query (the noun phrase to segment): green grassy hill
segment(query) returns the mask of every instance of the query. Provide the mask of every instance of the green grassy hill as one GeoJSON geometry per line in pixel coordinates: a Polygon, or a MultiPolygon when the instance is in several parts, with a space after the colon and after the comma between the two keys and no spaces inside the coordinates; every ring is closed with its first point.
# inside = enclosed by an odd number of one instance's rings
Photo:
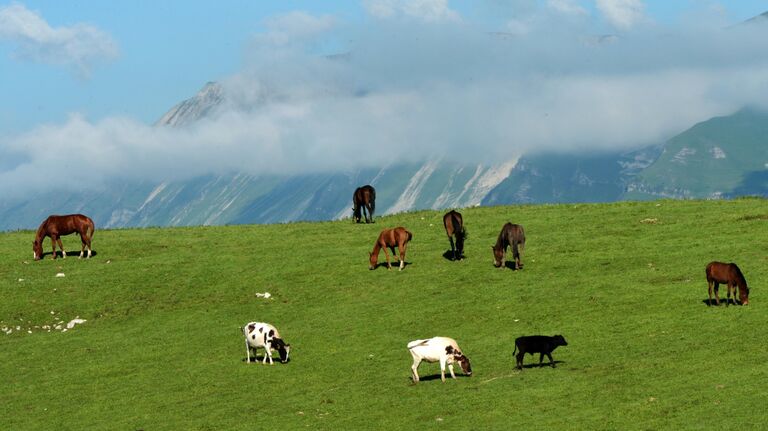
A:
{"type": "MultiPolygon", "coordinates": [[[[765,382],[768,377],[766,340],[768,260],[768,202],[754,198],[729,201],[685,201],[471,208],[462,210],[469,234],[465,262],[451,262],[441,257],[448,247],[439,212],[427,211],[381,217],[375,225],[355,225],[348,221],[276,225],[96,231],[94,241],[95,258],[31,261],[32,231],[0,234],[0,326],[14,329],[10,336],[0,332],[0,429],[210,430],[295,429],[757,429],[767,424],[765,382]],[[411,360],[406,342],[437,335],[454,337],[472,362],[474,375],[440,383],[438,364],[422,364],[420,384],[409,381],[411,360]],[[737,261],[752,288],[749,306],[707,307],[704,267],[710,260],[737,261]],[[252,320],[274,323],[293,348],[290,364],[246,364],[241,325],[252,320]],[[367,257],[380,228],[404,225],[414,233],[405,271],[367,270],[367,257]],[[563,334],[570,344],[553,352],[559,367],[513,369],[514,338],[534,334],[563,334]],[[522,271],[493,269],[490,249],[504,221],[524,224],[528,238],[522,271]],[[41,328],[79,317],[88,321],[65,332],[41,328]],[[257,297],[255,293],[271,292],[271,299],[257,297]]],[[[64,244],[71,252],[79,248],[77,237],[67,237],[64,244]]],[[[538,357],[526,356],[526,365],[538,362],[538,357]]]]}

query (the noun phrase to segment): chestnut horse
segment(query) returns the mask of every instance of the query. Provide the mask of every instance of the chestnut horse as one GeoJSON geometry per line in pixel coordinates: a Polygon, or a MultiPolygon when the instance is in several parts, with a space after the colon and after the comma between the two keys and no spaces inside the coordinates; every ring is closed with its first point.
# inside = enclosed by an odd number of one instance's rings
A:
{"type": "Polygon", "coordinates": [[[444,215],[443,220],[445,229],[450,242],[453,259],[451,260],[459,260],[463,258],[464,241],[467,235],[463,225],[463,219],[461,214],[453,209],[444,215]],[[454,235],[456,239],[454,246],[454,235]]]}
{"type": "Polygon", "coordinates": [[[365,216],[365,223],[373,223],[373,214],[375,210],[375,201],[376,195],[375,190],[370,184],[357,188],[353,194],[353,216],[356,223],[360,223],[363,215],[365,216]]]}
{"type": "Polygon", "coordinates": [[[729,305],[732,289],[734,301],[736,301],[736,290],[738,287],[739,299],[742,305],[748,305],[748,301],[749,289],[746,281],[738,266],[734,263],[725,263],[714,261],[706,265],[706,276],[708,284],[709,301],[708,306],[712,304],[712,292],[714,287],[716,305],[720,305],[718,289],[720,283],[727,285],[727,300],[726,305],[729,305]]]}
{"type": "Polygon", "coordinates": [[[412,233],[407,230],[403,227],[398,227],[391,229],[386,229],[382,230],[375,244],[372,252],[369,252],[369,269],[374,270],[377,266],[379,252],[383,247],[387,262],[387,268],[391,269],[389,253],[387,249],[391,250],[392,255],[396,257],[394,247],[397,246],[399,252],[400,272],[404,267],[407,244],[413,237],[412,233]]]}
{"type": "Polygon", "coordinates": [[[523,265],[520,257],[525,245],[525,236],[523,226],[514,224],[508,222],[503,227],[498,237],[496,244],[491,247],[494,255],[494,267],[501,268],[505,263],[505,253],[508,246],[511,246],[516,270],[521,269],[523,265]]]}
{"type": "Polygon", "coordinates": [[[59,236],[75,233],[79,234],[81,239],[82,245],[80,256],[81,259],[87,246],[88,252],[86,257],[91,258],[91,240],[94,233],[94,222],[88,217],[81,214],[74,214],[70,215],[52,215],[42,222],[37,231],[33,245],[34,259],[38,260],[42,258],[43,252],[42,244],[45,237],[50,237],[52,244],[52,259],[56,259],[56,244],[58,244],[64,259],[67,255],[59,236]]]}

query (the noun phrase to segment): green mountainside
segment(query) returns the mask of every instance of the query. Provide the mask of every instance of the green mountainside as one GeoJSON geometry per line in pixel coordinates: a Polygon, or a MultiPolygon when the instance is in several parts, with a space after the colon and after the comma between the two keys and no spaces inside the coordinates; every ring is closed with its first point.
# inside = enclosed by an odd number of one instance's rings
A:
{"type": "MultiPolygon", "coordinates": [[[[767,422],[765,323],[768,318],[768,202],[762,198],[725,200],[667,200],[597,204],[525,205],[463,208],[468,237],[463,261],[450,261],[443,256],[449,248],[440,211],[406,212],[380,218],[373,226],[342,221],[286,224],[96,230],[93,241],[94,258],[78,260],[79,240],[75,235],[63,237],[68,259],[31,261],[32,230],[0,233],[0,430],[229,430],[278,429],[376,430],[445,429],[651,430],[762,429],[767,422]],[[472,364],[473,375],[440,382],[438,364],[421,363],[419,384],[412,384],[408,342],[435,336],[453,337],[472,364]],[[712,260],[737,261],[750,287],[749,305],[707,306],[706,264],[712,260]],[[292,348],[289,364],[247,364],[242,328],[250,320],[272,323],[292,348]],[[368,253],[382,228],[403,225],[413,233],[404,270],[368,269],[368,253]],[[523,224],[527,238],[521,271],[493,268],[490,248],[506,220],[523,224]],[[562,334],[569,344],[552,352],[556,368],[538,366],[538,355],[525,355],[523,371],[516,370],[513,352],[517,336],[562,334]]],[[[725,303],[726,287],[720,286],[720,298],[725,303]]]]}
{"type": "Polygon", "coordinates": [[[626,197],[631,199],[649,196],[654,197],[714,198],[746,194],[768,195],[765,178],[768,165],[768,113],[752,109],[744,109],[732,115],[714,118],[699,124],[667,141],[662,153],[655,162],[639,173],[634,183],[630,185],[626,197]]]}

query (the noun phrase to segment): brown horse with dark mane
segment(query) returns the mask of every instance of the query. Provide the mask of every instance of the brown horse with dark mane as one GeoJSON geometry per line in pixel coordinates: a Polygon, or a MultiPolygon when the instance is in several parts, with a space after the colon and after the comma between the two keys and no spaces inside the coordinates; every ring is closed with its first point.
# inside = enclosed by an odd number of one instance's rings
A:
{"type": "Polygon", "coordinates": [[[373,223],[373,216],[375,209],[375,205],[376,193],[374,188],[370,184],[357,188],[353,194],[353,216],[356,223],[360,223],[364,214],[366,223],[373,223]]]}
{"type": "Polygon", "coordinates": [[[463,219],[461,214],[453,209],[444,215],[443,220],[445,229],[451,245],[452,260],[459,260],[463,258],[464,241],[467,235],[466,231],[463,226],[463,219]],[[454,237],[456,237],[455,244],[454,243],[454,237]]]}
{"type": "Polygon", "coordinates": [[[515,269],[518,270],[522,268],[521,254],[525,245],[525,236],[523,226],[508,222],[503,227],[498,237],[496,244],[492,247],[494,258],[494,267],[501,268],[505,263],[505,255],[507,247],[511,245],[514,261],[515,259],[515,269]]]}
{"type": "Polygon", "coordinates": [[[372,252],[369,252],[370,257],[369,264],[369,269],[374,270],[377,266],[378,256],[381,249],[384,249],[387,262],[387,268],[391,269],[389,253],[387,249],[391,250],[393,256],[396,257],[394,247],[397,246],[399,253],[399,269],[401,272],[404,267],[407,244],[413,237],[412,233],[407,230],[403,227],[397,227],[392,229],[386,229],[382,230],[375,244],[372,252]]]}
{"type": "Polygon", "coordinates": [[[712,304],[712,292],[714,286],[716,305],[720,305],[718,290],[720,283],[727,285],[727,299],[726,306],[730,303],[732,289],[733,291],[734,304],[736,301],[736,290],[738,287],[739,299],[742,305],[748,305],[748,300],[749,290],[746,280],[738,266],[734,263],[727,263],[712,261],[706,267],[706,276],[708,284],[709,301],[708,306],[712,304]]]}
{"type": "Polygon", "coordinates": [[[94,231],[94,222],[88,217],[81,214],[73,214],[71,215],[52,215],[42,222],[37,231],[33,245],[34,259],[38,260],[42,258],[43,252],[42,244],[45,237],[50,237],[52,245],[52,259],[56,259],[56,244],[58,243],[63,259],[67,256],[60,238],[60,236],[75,233],[79,234],[82,244],[80,256],[81,259],[87,246],[88,251],[86,257],[91,258],[91,241],[94,231]]]}

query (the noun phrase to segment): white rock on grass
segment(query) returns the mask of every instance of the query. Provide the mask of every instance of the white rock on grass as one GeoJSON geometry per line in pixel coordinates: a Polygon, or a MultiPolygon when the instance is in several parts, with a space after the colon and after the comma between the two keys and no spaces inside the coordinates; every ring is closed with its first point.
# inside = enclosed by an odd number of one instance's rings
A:
{"type": "Polygon", "coordinates": [[[61,273],[58,273],[54,276],[59,277],[65,277],[65,274],[60,272],[61,273]]]}
{"type": "MultiPolygon", "coordinates": [[[[84,323],[88,320],[77,318],[76,318],[67,323],[66,327],[67,329],[71,329],[74,328],[75,325],[84,323]]],[[[63,329],[62,333],[64,331],[63,329]]]]}

